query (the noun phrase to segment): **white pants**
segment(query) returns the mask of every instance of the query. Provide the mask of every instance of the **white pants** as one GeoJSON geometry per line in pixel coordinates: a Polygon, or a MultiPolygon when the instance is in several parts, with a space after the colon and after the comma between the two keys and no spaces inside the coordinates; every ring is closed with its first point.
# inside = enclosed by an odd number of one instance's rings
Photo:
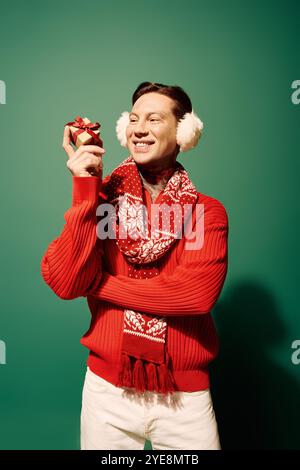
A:
{"type": "Polygon", "coordinates": [[[217,425],[211,398],[210,389],[193,392],[177,392],[166,398],[161,394],[147,391],[142,395],[138,395],[128,388],[117,387],[95,374],[87,367],[82,396],[81,425],[81,450],[143,450],[146,440],[151,441],[153,450],[185,450],[189,449],[200,450],[220,450],[220,445],[217,425]]]}

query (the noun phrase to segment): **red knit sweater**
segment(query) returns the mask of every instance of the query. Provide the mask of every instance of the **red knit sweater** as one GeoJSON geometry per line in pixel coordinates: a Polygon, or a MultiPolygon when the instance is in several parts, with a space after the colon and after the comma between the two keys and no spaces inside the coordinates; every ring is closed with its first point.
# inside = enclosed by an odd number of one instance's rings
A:
{"type": "MultiPolygon", "coordinates": [[[[45,281],[59,298],[69,300],[82,296],[86,297],[92,317],[90,327],[81,339],[81,343],[90,350],[87,363],[92,371],[113,384],[117,383],[121,352],[123,328],[123,307],[146,313],[167,317],[167,345],[169,354],[172,360],[173,374],[178,390],[191,392],[208,388],[210,384],[208,365],[218,354],[218,338],[210,312],[217,300],[222,289],[227,272],[228,244],[228,218],[224,206],[216,199],[198,192],[198,203],[204,204],[204,243],[199,250],[184,250],[185,237],[178,239],[164,256],[157,261],[159,276],[147,279],[135,279],[128,277],[129,264],[118,248],[114,239],[101,240],[97,237],[96,228],[97,221],[96,210],[99,203],[104,202],[101,190],[101,182],[98,177],[73,177],[72,205],[64,214],[65,224],[59,237],[52,241],[44,254],[41,264],[41,272],[45,281]]],[[[148,191],[143,189],[144,198],[149,214],[152,202],[148,191]]]]}

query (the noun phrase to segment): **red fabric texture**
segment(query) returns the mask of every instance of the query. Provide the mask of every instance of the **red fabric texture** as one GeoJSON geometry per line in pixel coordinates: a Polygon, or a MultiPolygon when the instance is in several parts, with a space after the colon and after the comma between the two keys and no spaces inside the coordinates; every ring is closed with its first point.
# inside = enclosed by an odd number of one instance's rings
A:
{"type": "MultiPolygon", "coordinates": [[[[168,355],[167,359],[173,373],[175,389],[181,391],[194,391],[207,389],[210,384],[208,366],[218,353],[219,343],[211,312],[220,295],[226,278],[228,262],[228,218],[224,206],[216,199],[198,192],[198,204],[204,204],[204,244],[197,250],[187,250],[185,236],[175,242],[165,255],[155,261],[153,265],[157,274],[149,278],[140,278],[136,273],[131,277],[132,266],[119,250],[116,240],[109,238],[102,240],[98,239],[96,229],[99,218],[95,215],[98,205],[107,201],[107,195],[104,190],[111,177],[107,176],[101,184],[99,177],[72,177],[73,186],[71,207],[64,214],[65,224],[60,235],[50,243],[42,258],[41,271],[44,280],[59,298],[68,300],[86,296],[91,315],[90,327],[81,339],[81,343],[90,350],[87,363],[92,371],[117,386],[122,362],[122,354],[124,309],[133,310],[143,313],[151,318],[155,315],[168,318],[168,333],[166,339],[168,355]]],[[[143,188],[143,199],[150,214],[152,203],[148,191],[143,188]]],[[[193,212],[193,225],[196,221],[196,216],[193,212]]]]}

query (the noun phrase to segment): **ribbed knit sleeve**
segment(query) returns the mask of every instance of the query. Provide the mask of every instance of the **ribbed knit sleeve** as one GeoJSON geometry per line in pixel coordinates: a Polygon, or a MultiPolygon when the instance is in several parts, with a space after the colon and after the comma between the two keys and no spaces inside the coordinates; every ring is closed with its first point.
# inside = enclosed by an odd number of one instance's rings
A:
{"type": "Polygon", "coordinates": [[[45,281],[54,292],[58,296],[63,299],[73,299],[77,297],[84,296],[88,289],[92,287],[93,283],[99,284],[102,275],[101,270],[102,247],[101,240],[97,237],[96,228],[97,222],[96,211],[99,201],[99,194],[101,182],[100,178],[96,177],[80,177],[72,176],[72,205],[64,215],[65,224],[59,237],[52,241],[48,247],[41,261],[41,272],[45,281]]]}
{"type": "Polygon", "coordinates": [[[161,273],[156,277],[148,279],[133,279],[123,275],[114,276],[104,271],[101,281],[98,287],[91,290],[88,294],[123,307],[147,313],[168,316],[206,314],[212,310],[220,294],[227,274],[228,246],[228,218],[224,206],[215,199],[211,198],[211,202],[205,205],[204,212],[204,240],[201,248],[197,250],[183,250],[179,264],[171,275],[161,273]]]}

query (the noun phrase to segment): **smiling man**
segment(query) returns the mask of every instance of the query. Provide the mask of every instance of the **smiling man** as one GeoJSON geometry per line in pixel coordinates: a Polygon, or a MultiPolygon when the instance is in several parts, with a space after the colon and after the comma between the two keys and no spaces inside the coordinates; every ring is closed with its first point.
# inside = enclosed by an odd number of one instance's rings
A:
{"type": "Polygon", "coordinates": [[[126,129],[126,136],[128,144],[128,148],[136,163],[142,169],[148,169],[157,173],[174,166],[179,151],[179,147],[176,141],[177,119],[173,112],[174,104],[173,100],[167,96],[152,92],[142,95],[135,103],[129,116],[129,123],[126,129]]]}
{"type": "Polygon", "coordinates": [[[146,438],[151,441],[153,449],[220,449],[219,435],[210,392],[209,365],[218,353],[218,339],[211,312],[221,292],[227,273],[228,218],[224,206],[216,199],[197,191],[186,170],[177,160],[178,154],[196,146],[200,137],[203,125],[193,110],[190,99],[181,87],[143,81],[133,93],[131,113],[123,112],[117,123],[116,130],[120,144],[128,149],[129,155],[102,181],[104,148],[88,145],[75,150],[70,143],[69,128],[65,128],[63,146],[69,157],[67,166],[72,175],[72,205],[65,214],[66,223],[59,237],[50,244],[42,260],[41,269],[44,280],[60,298],[69,300],[82,296],[86,297],[92,317],[90,327],[81,339],[81,343],[90,350],[83,389],[81,419],[81,449],[143,449],[146,438]],[[114,237],[98,237],[96,230],[98,221],[96,212],[102,204],[112,204],[116,212],[114,237]],[[186,233],[178,237],[177,227],[186,224],[185,209],[191,207],[191,225],[194,233],[204,228],[204,238],[200,247],[189,249],[186,233]],[[163,209],[157,220],[157,228],[150,237],[141,237],[143,225],[148,224],[136,209],[145,206],[149,215],[156,203],[163,209]],[[171,222],[168,230],[163,230],[164,208],[171,209],[171,222]],[[126,237],[119,236],[121,223],[127,227],[126,237]],[[205,211],[197,211],[200,205],[205,211]],[[125,199],[125,206],[119,203],[125,199]]]}
{"type": "Polygon", "coordinates": [[[128,144],[128,148],[138,167],[144,186],[150,194],[153,201],[160,192],[165,186],[173,170],[179,150],[179,147],[176,141],[177,119],[173,111],[174,105],[174,101],[167,96],[152,92],[142,95],[135,103],[129,116],[129,123],[126,129],[126,136],[128,144]]]}

